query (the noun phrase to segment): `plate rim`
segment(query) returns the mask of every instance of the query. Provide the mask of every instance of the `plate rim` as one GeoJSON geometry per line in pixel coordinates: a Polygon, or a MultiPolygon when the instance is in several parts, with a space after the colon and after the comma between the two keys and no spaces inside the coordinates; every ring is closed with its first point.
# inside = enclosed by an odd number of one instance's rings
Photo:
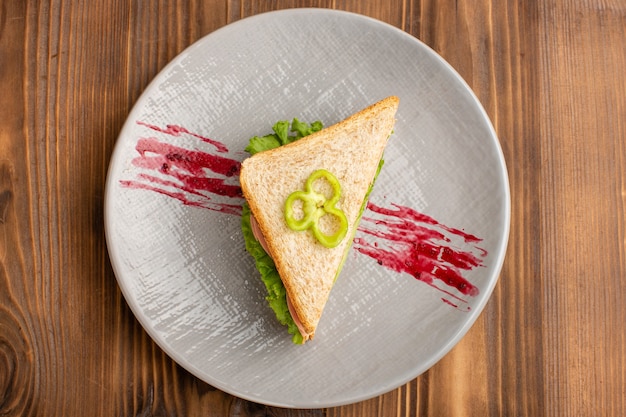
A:
{"type": "Polygon", "coordinates": [[[116,139],[109,161],[104,190],[104,218],[105,240],[111,266],[118,285],[126,302],[143,329],[158,346],[180,366],[202,381],[229,394],[245,400],[270,406],[308,409],[332,407],[351,404],[380,396],[411,381],[432,367],[451,351],[466,334],[482,313],[500,279],[510,237],[511,205],[510,185],[506,162],[500,141],[493,125],[485,109],[470,86],[450,64],[434,50],[418,38],[386,22],[355,12],[334,9],[307,7],[309,8],[291,8],[264,12],[234,21],[204,35],[182,50],[161,69],[145,87],[129,112],[116,139]],[[298,402],[267,400],[254,395],[242,392],[231,386],[209,376],[171,347],[152,326],[150,320],[139,305],[137,299],[124,278],[118,260],[120,256],[111,234],[113,221],[112,194],[115,185],[112,181],[115,162],[119,160],[125,134],[134,124],[133,116],[143,107],[152,90],[159,85],[167,71],[179,63],[184,57],[200,47],[212,36],[224,30],[234,30],[237,26],[249,24],[255,20],[273,16],[277,18],[292,14],[307,14],[305,13],[326,14],[364,20],[378,26],[377,30],[385,29],[407,38],[426,49],[431,58],[435,59],[448,70],[460,83],[473,100],[474,104],[490,134],[487,140],[496,152],[499,172],[503,188],[503,225],[498,237],[497,255],[493,260],[493,272],[481,292],[482,296],[474,306],[470,315],[447,342],[427,361],[413,369],[409,377],[402,378],[400,384],[386,385],[371,391],[340,400],[329,402],[318,401],[298,402]]]}

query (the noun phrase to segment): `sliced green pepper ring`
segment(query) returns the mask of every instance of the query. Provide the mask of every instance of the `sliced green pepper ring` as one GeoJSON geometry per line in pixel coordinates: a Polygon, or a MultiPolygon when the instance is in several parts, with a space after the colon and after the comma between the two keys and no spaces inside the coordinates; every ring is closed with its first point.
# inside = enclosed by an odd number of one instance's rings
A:
{"type": "Polygon", "coordinates": [[[347,219],[344,212],[334,205],[339,201],[341,189],[339,182],[333,174],[325,170],[321,169],[313,172],[309,177],[305,183],[305,191],[296,191],[290,194],[285,203],[284,215],[288,227],[295,231],[303,231],[310,228],[315,238],[324,246],[330,248],[336,247],[343,239],[347,233],[348,225],[347,219]],[[334,234],[328,235],[322,232],[319,227],[319,222],[322,216],[330,215],[335,217],[339,223],[339,227],[334,234]],[[320,178],[324,178],[332,188],[332,194],[329,199],[321,193],[315,191],[313,187],[313,183],[320,178]],[[299,200],[302,202],[302,216],[298,218],[295,217],[294,208],[294,203],[299,200]]]}
{"type": "Polygon", "coordinates": [[[343,211],[334,207],[333,210],[327,210],[324,215],[332,215],[336,217],[339,222],[339,228],[334,234],[330,235],[325,234],[319,229],[318,222],[313,223],[311,227],[313,234],[322,245],[328,248],[336,247],[343,239],[346,236],[348,227],[348,221],[343,211]]]}
{"type": "Polygon", "coordinates": [[[315,211],[317,211],[317,205],[314,199],[307,193],[303,191],[297,191],[290,194],[287,199],[285,205],[285,210],[284,214],[288,225],[292,230],[299,231],[304,231],[311,227],[316,220],[314,216],[315,211]],[[294,203],[298,200],[302,201],[302,206],[303,216],[299,219],[294,216],[294,203]]]}
{"type": "Polygon", "coordinates": [[[305,190],[307,193],[311,193],[315,195],[319,198],[318,202],[323,204],[325,208],[326,207],[333,207],[338,202],[340,197],[341,187],[338,180],[333,174],[326,170],[321,169],[315,171],[310,175],[305,184],[305,190]],[[315,192],[313,186],[314,182],[320,178],[324,178],[332,188],[333,193],[330,199],[326,199],[325,195],[315,192]]]}

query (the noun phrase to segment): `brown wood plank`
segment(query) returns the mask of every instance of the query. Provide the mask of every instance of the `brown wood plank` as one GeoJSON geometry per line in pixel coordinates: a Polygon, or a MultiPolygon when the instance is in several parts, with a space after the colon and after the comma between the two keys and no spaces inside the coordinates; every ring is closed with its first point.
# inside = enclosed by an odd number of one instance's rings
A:
{"type": "Polygon", "coordinates": [[[551,349],[546,351],[545,381],[548,398],[548,412],[575,415],[599,413],[606,415],[621,415],[626,408],[624,392],[625,372],[624,326],[626,289],[624,269],[624,186],[625,172],[623,162],[626,155],[626,84],[620,69],[626,65],[626,50],[623,45],[626,22],[626,8],[623,2],[607,2],[596,5],[590,14],[589,5],[582,2],[561,2],[546,10],[541,19],[543,39],[540,107],[552,117],[542,119],[541,134],[542,175],[544,179],[541,194],[544,204],[541,222],[543,247],[541,261],[542,280],[546,289],[542,302],[547,315],[542,336],[551,349]],[[564,404],[562,398],[570,398],[564,404]]]}
{"type": "Polygon", "coordinates": [[[0,3],[0,249],[0,416],[44,415],[309,416],[489,416],[588,415],[621,416],[625,414],[626,264],[626,82],[623,73],[626,66],[626,4],[617,0],[521,2],[428,0],[207,0],[140,2],[99,0],[87,2],[52,0],[47,2],[10,0],[0,3]],[[162,352],[139,325],[120,293],[108,259],[102,222],[104,185],[110,155],[124,120],[142,91],[166,64],[190,44],[226,24],[254,14],[292,7],[328,7],[356,12],[382,20],[415,35],[449,61],[474,90],[495,125],[507,161],[512,193],[511,237],[501,280],[486,308],[466,337],[438,364],[418,378],[382,396],[355,404],[322,410],[288,410],[251,403],[225,394],[190,375],[162,352]]]}

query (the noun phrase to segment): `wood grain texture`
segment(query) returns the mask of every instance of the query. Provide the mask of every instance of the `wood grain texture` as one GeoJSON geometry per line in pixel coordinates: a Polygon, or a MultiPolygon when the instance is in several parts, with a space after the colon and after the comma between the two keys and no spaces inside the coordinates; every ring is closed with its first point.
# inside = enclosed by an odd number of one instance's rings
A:
{"type": "Polygon", "coordinates": [[[0,245],[0,415],[5,416],[263,416],[555,416],[626,416],[626,327],[626,91],[626,34],[626,3],[618,0],[546,0],[541,2],[424,0],[250,0],[128,1],[8,0],[0,2],[0,245]],[[411,382],[377,398],[348,406],[316,410],[287,410],[250,403],[217,390],[183,371],[153,343],[133,316],[120,293],[107,256],[103,226],[103,193],[109,158],[124,119],[147,84],[177,54],[199,38],[231,22],[254,14],[291,7],[326,7],[352,11],[383,20],[421,39],[451,63],[476,93],[496,127],[508,166],[512,197],[511,237],[501,278],[486,309],[464,339],[432,369],[411,382]]]}
{"type": "Polygon", "coordinates": [[[626,62],[626,50],[623,46],[626,23],[626,5],[622,2],[608,2],[593,5],[593,13],[586,13],[590,5],[583,2],[571,2],[567,4],[556,4],[543,14],[540,22],[545,46],[541,61],[543,75],[540,79],[540,107],[552,117],[542,118],[541,129],[542,181],[541,198],[544,203],[541,225],[541,240],[545,242],[541,255],[541,274],[545,290],[542,301],[546,319],[542,337],[553,348],[547,352],[545,382],[547,387],[549,412],[565,412],[570,415],[586,415],[599,411],[606,416],[624,414],[626,407],[625,383],[626,373],[623,319],[626,315],[626,279],[624,259],[625,232],[624,227],[626,132],[626,82],[620,72],[626,62]],[[557,406],[563,397],[572,399],[568,403],[557,406]]]}

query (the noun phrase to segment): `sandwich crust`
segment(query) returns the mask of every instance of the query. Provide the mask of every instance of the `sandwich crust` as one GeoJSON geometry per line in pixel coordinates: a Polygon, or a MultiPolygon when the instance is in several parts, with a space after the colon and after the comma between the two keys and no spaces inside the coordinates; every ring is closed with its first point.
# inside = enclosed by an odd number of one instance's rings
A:
{"type": "Polygon", "coordinates": [[[290,301],[303,327],[312,339],[330,292],[354,236],[364,199],[376,174],[380,160],[394,125],[399,99],[395,96],[390,96],[350,116],[342,121],[287,145],[255,154],[242,162],[240,181],[243,193],[265,239],[269,254],[273,259],[290,301]],[[290,193],[304,188],[304,183],[311,173],[320,168],[330,172],[338,179],[341,186],[341,196],[337,205],[346,215],[349,227],[346,237],[334,248],[323,247],[309,232],[298,232],[290,229],[284,219],[284,204],[290,193]]]}

